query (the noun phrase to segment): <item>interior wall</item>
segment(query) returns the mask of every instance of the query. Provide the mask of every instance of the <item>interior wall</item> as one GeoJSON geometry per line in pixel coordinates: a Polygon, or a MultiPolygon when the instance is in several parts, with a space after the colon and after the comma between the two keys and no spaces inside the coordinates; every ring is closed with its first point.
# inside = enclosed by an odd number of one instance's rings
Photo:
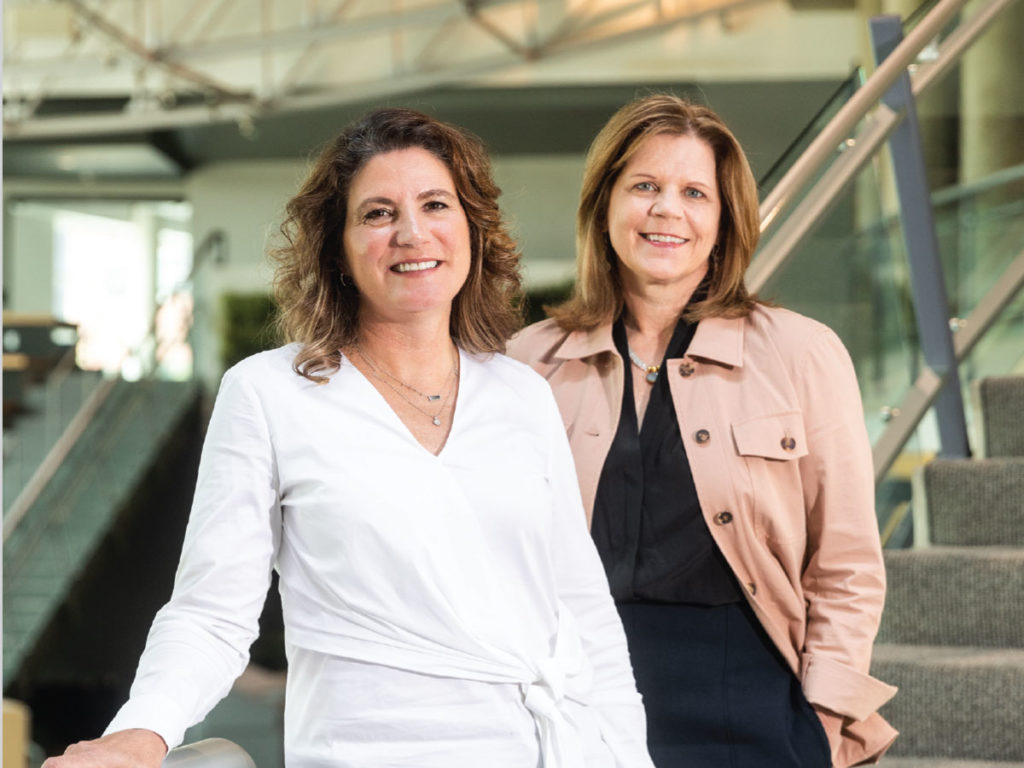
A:
{"type": "Polygon", "coordinates": [[[192,338],[196,376],[214,390],[222,371],[219,339],[222,326],[221,297],[226,292],[260,292],[269,290],[273,271],[267,255],[268,247],[276,238],[286,202],[297,189],[305,169],[304,163],[283,161],[251,161],[209,165],[191,174],[185,184],[186,196],[193,206],[193,240],[197,249],[208,236],[218,231],[223,234],[225,246],[220,252],[226,257],[220,262],[209,260],[198,268],[194,285],[195,315],[192,338]]]}

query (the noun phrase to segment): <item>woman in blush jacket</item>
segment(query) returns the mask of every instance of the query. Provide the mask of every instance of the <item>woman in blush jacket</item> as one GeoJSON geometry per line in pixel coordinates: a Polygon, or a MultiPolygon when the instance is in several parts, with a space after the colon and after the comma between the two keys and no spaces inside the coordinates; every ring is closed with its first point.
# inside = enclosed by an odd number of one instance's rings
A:
{"type": "Polygon", "coordinates": [[[871,652],[883,605],[885,578],[874,511],[872,463],[856,379],[848,354],[834,332],[812,319],[756,301],[742,281],[759,237],[755,182],[738,141],[714,112],[669,95],[651,95],[623,107],[597,135],[587,158],[577,222],[578,278],[573,297],[512,340],[510,352],[545,376],[554,390],[570,440],[592,532],[623,620],[638,686],[647,706],[649,749],[658,768],[844,766],[876,761],[897,735],[876,711],[896,690],[868,675],[871,652]]]}

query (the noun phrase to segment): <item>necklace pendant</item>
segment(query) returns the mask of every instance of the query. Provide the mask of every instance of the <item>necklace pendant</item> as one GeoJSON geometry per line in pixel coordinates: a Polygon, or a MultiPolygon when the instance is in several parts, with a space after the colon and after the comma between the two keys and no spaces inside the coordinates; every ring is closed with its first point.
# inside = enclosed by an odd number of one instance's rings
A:
{"type": "Polygon", "coordinates": [[[431,394],[426,396],[428,400],[428,401],[432,402],[436,401],[440,399],[440,394],[431,394]]]}
{"type": "Polygon", "coordinates": [[[653,384],[656,382],[658,375],[658,370],[649,370],[645,377],[646,381],[651,384],[653,384]]]}
{"type": "Polygon", "coordinates": [[[439,416],[435,416],[433,417],[432,418],[432,423],[436,426],[441,426],[442,422],[439,416]]]}

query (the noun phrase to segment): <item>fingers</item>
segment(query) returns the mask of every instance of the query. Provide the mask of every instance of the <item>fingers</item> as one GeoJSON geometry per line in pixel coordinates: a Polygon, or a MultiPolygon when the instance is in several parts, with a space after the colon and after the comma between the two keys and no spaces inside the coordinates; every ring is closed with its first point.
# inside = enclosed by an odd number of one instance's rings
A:
{"type": "Polygon", "coordinates": [[[96,740],[75,742],[67,747],[63,755],[49,758],[42,764],[42,768],[115,768],[119,757],[115,750],[99,748],[96,740]]]}
{"type": "Polygon", "coordinates": [[[159,768],[167,751],[166,746],[160,736],[150,731],[140,730],[129,730],[109,734],[99,739],[80,741],[68,746],[63,755],[47,759],[41,768],[159,768]]]}

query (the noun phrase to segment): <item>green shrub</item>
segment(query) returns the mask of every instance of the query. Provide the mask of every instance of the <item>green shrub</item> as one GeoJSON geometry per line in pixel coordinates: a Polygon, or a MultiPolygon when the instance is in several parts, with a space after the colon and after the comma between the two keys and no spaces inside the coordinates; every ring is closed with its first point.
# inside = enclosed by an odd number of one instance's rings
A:
{"type": "Polygon", "coordinates": [[[222,360],[225,368],[229,367],[246,357],[278,345],[274,324],[276,306],[271,296],[263,293],[224,293],[221,298],[223,324],[221,329],[222,337],[221,342],[222,360]]]}
{"type": "Polygon", "coordinates": [[[546,318],[544,306],[556,305],[568,298],[574,285],[573,280],[561,284],[535,289],[527,292],[525,302],[526,324],[530,324],[546,318]]]}

